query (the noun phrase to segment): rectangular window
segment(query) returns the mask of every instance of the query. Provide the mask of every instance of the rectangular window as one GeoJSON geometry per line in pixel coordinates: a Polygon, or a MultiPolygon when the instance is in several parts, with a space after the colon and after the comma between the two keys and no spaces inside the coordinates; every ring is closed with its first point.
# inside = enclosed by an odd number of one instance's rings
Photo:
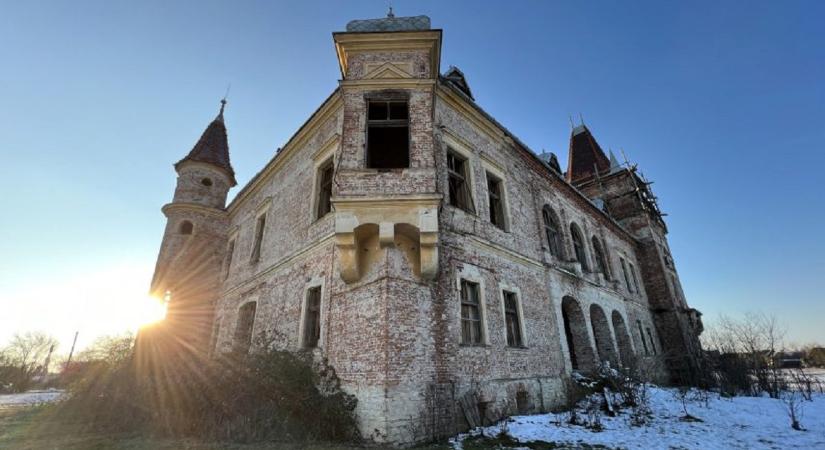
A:
{"type": "Polygon", "coordinates": [[[624,258],[620,257],[620,261],[627,289],[629,293],[633,293],[633,291],[627,268],[627,264],[624,258]]]}
{"type": "Polygon", "coordinates": [[[388,169],[409,167],[409,124],[408,103],[403,100],[369,100],[367,107],[367,134],[366,163],[368,168],[388,169]]]}
{"type": "Polygon", "coordinates": [[[321,286],[311,288],[307,292],[304,325],[304,346],[308,348],[317,348],[320,337],[320,328],[321,324],[320,317],[321,291],[321,286]]]}
{"type": "Polygon", "coordinates": [[[257,218],[255,231],[255,235],[252,252],[251,261],[253,263],[258,262],[260,258],[261,248],[263,238],[265,229],[266,222],[266,218],[265,214],[263,214],[257,218]]]}
{"type": "Polygon", "coordinates": [[[653,354],[656,355],[657,353],[656,347],[650,328],[646,329],[649,340],[649,341],[653,354]]]}
{"type": "Polygon", "coordinates": [[[637,319],[637,325],[641,341],[644,349],[645,355],[650,355],[648,345],[646,341],[644,332],[641,321],[637,319]]]}
{"type": "Polygon", "coordinates": [[[450,149],[448,149],[447,156],[449,184],[449,201],[451,205],[472,213],[475,212],[474,207],[470,193],[469,176],[469,164],[466,158],[464,158],[450,149]]]}
{"type": "Polygon", "coordinates": [[[486,175],[487,179],[488,195],[489,199],[490,221],[495,225],[503,230],[505,229],[504,210],[504,206],[502,194],[502,181],[488,172],[486,175]]]}
{"type": "Polygon", "coordinates": [[[239,309],[234,338],[234,343],[235,351],[243,353],[247,353],[251,345],[256,311],[256,302],[248,302],[239,309]]]}
{"type": "Polygon", "coordinates": [[[215,324],[214,322],[210,343],[209,352],[213,354],[217,352],[217,345],[219,334],[220,328],[219,323],[216,318],[215,324]]]}
{"type": "Polygon", "coordinates": [[[225,260],[224,265],[225,269],[224,270],[224,280],[228,277],[230,270],[234,253],[235,245],[235,239],[231,239],[227,247],[227,251],[225,260]]]}
{"type": "Polygon", "coordinates": [[[639,286],[634,265],[631,263],[629,263],[630,272],[632,277],[635,292],[639,293],[641,292],[639,286]]]}
{"type": "Polygon", "coordinates": [[[523,345],[521,330],[520,318],[518,310],[518,301],[517,296],[515,293],[507,291],[503,291],[505,322],[507,337],[507,345],[511,347],[522,347],[523,345]]]}
{"type": "Polygon", "coordinates": [[[482,325],[481,310],[478,284],[461,279],[461,327],[462,325],[461,343],[467,345],[478,345],[482,344],[482,325]]]}
{"type": "Polygon", "coordinates": [[[317,203],[316,218],[320,219],[321,218],[331,211],[331,203],[333,176],[333,172],[334,168],[332,159],[318,168],[318,179],[319,181],[317,203]]]}

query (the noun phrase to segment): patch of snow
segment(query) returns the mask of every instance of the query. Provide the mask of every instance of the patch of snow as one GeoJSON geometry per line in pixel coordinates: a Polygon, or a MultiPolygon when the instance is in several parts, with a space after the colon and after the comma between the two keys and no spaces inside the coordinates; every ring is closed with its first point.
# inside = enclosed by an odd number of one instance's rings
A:
{"type": "Polygon", "coordinates": [[[790,448],[825,449],[825,394],[815,394],[812,401],[803,402],[804,413],[800,421],[805,431],[792,430],[783,401],[766,397],[747,397],[721,398],[713,393],[706,408],[704,402],[689,401],[687,408],[690,415],[700,418],[702,422],[689,422],[680,420],[684,415],[682,404],[677,398],[675,389],[652,387],[650,391],[650,406],[654,416],[646,426],[631,426],[627,407],[616,417],[601,416],[603,431],[595,432],[585,427],[566,423],[567,413],[516,416],[498,424],[457,436],[452,441],[454,448],[461,448],[461,442],[471,436],[482,435],[492,437],[503,431],[520,443],[543,441],[574,445],[581,443],[625,449],[785,449],[790,448]]]}
{"type": "Polygon", "coordinates": [[[63,396],[65,392],[61,390],[49,389],[51,390],[39,391],[29,391],[24,393],[0,395],[0,409],[24,406],[31,406],[41,404],[54,402],[58,400],[63,396]]]}

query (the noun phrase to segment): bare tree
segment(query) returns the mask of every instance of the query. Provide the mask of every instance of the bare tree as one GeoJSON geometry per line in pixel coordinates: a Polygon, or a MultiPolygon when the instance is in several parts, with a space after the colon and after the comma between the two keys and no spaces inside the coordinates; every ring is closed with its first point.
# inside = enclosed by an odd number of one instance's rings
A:
{"type": "Polygon", "coordinates": [[[41,332],[15,333],[7,346],[2,349],[5,370],[0,373],[0,384],[12,386],[12,390],[19,391],[27,389],[37,374],[48,369],[45,365],[48,357],[59,342],[53,337],[41,332]]]}
{"type": "Polygon", "coordinates": [[[76,361],[81,362],[101,361],[111,364],[116,364],[128,358],[131,354],[135,339],[134,335],[130,332],[117,335],[105,335],[97,338],[77,356],[76,361]]]}

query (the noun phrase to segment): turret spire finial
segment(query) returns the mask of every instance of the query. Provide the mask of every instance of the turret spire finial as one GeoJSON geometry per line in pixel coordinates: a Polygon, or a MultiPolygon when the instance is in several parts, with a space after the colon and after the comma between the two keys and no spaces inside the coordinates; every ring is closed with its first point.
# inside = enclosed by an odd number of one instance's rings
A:
{"type": "Polygon", "coordinates": [[[395,16],[394,14],[392,5],[389,5],[389,9],[387,15],[388,18],[394,18],[395,16]]]}

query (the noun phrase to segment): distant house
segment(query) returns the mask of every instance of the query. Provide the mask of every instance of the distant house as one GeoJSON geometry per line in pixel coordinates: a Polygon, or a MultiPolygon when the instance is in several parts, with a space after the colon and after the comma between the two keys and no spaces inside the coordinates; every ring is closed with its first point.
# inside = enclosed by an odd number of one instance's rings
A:
{"type": "Polygon", "coordinates": [[[777,353],[774,359],[776,365],[780,368],[784,369],[803,368],[803,361],[804,353],[800,351],[794,352],[781,352],[777,353]]]}

